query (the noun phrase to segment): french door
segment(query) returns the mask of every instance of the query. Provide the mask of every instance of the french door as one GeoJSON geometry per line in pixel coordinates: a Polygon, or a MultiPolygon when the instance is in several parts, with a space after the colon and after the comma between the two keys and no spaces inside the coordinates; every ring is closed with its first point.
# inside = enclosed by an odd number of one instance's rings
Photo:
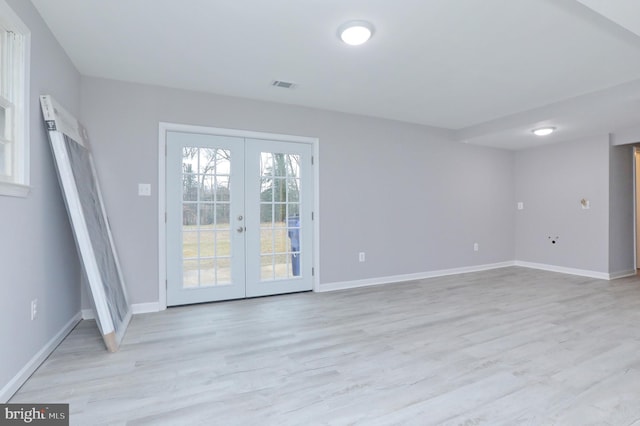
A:
{"type": "Polygon", "coordinates": [[[311,145],[307,143],[264,140],[177,131],[168,131],[166,136],[167,148],[166,181],[167,201],[167,306],[312,290],[312,215],[313,195],[311,145]]]}

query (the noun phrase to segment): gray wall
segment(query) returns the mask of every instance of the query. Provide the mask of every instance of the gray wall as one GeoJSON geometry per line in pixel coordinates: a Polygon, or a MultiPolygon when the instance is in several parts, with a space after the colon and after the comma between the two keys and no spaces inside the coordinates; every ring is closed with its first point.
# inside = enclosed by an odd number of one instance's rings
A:
{"type": "Polygon", "coordinates": [[[614,274],[620,274],[629,273],[635,271],[634,262],[634,195],[633,166],[634,158],[632,145],[610,146],[610,186],[609,190],[610,196],[609,211],[609,273],[614,274]]]}
{"type": "Polygon", "coordinates": [[[507,151],[466,145],[448,141],[448,132],[422,126],[305,108],[92,78],[82,77],[82,117],[89,131],[115,240],[133,304],[158,301],[157,217],[158,125],[160,121],[316,137],[320,138],[320,282],[327,283],[381,277],[513,260],[514,249],[513,182],[513,154],[507,151]],[[137,197],[137,183],[153,183],[152,197],[137,197]],[[367,263],[357,263],[358,251],[367,252],[367,263]],[[480,252],[473,253],[473,242],[480,243],[480,252]]]}
{"type": "Polygon", "coordinates": [[[30,3],[23,0],[8,0],[9,4],[32,32],[31,61],[30,104],[31,194],[26,198],[0,197],[0,257],[1,261],[0,296],[0,390],[4,387],[50,339],[54,337],[80,310],[79,264],[72,235],[59,188],[47,137],[45,133],[38,98],[40,94],[50,93],[75,114],[79,111],[80,93],[80,76],[30,3]],[[35,321],[30,321],[30,300],[39,298],[39,314],[35,321]]]}
{"type": "Polygon", "coordinates": [[[520,261],[609,273],[609,143],[608,134],[580,140],[519,151],[515,155],[515,187],[516,201],[524,202],[524,210],[516,211],[516,233],[515,258],[520,261]],[[582,211],[580,202],[583,197],[591,201],[591,209],[582,211]],[[559,237],[558,244],[552,245],[547,236],[559,237]]]}

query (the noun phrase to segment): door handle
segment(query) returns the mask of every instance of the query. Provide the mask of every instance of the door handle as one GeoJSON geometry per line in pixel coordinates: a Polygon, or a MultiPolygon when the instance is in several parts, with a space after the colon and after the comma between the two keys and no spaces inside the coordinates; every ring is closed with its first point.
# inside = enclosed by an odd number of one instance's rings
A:
{"type": "Polygon", "coordinates": [[[238,233],[242,233],[244,231],[244,227],[240,226],[236,229],[238,233]]]}

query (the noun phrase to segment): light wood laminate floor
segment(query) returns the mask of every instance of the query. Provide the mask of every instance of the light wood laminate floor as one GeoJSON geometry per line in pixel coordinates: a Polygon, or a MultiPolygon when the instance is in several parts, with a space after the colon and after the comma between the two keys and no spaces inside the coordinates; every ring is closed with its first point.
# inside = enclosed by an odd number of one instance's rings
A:
{"type": "Polygon", "coordinates": [[[119,353],[107,354],[93,322],[83,320],[10,402],[70,402],[71,423],[79,425],[117,424],[142,425],[431,425],[640,425],[640,280],[633,278],[605,281],[514,267],[490,271],[329,293],[307,293],[176,308],[158,313],[134,316],[119,353]]]}

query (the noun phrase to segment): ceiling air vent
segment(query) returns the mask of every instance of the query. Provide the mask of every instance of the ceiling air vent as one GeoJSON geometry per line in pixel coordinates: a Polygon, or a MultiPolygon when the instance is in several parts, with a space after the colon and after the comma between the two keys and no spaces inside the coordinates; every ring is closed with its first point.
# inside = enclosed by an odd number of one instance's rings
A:
{"type": "Polygon", "coordinates": [[[291,82],[282,81],[278,80],[274,80],[272,83],[272,86],[282,88],[288,89],[292,89],[296,87],[296,84],[291,82]]]}

